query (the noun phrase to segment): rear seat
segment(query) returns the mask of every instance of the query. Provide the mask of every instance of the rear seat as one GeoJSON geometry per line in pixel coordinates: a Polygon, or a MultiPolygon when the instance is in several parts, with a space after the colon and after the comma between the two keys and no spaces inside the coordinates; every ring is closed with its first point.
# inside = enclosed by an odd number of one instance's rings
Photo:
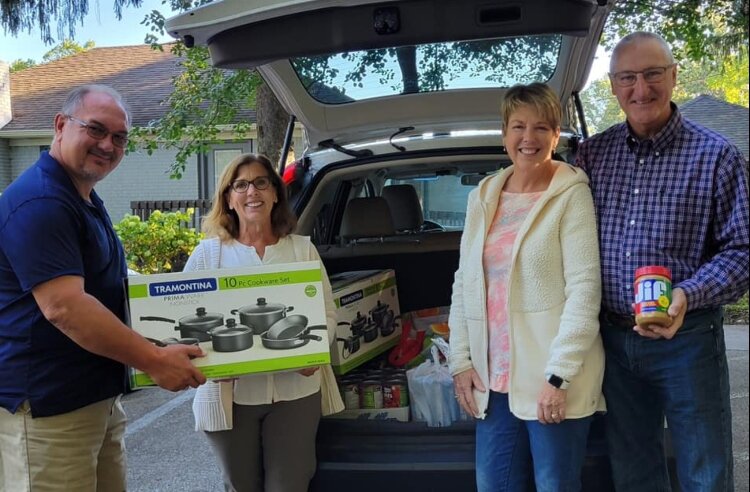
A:
{"type": "Polygon", "coordinates": [[[387,203],[391,213],[396,231],[402,233],[413,233],[420,232],[424,221],[422,208],[416,191],[412,185],[406,184],[385,186],[382,191],[382,196],[387,203]]]}
{"type": "Polygon", "coordinates": [[[341,238],[350,244],[354,244],[363,239],[371,240],[394,235],[395,230],[390,209],[385,199],[381,197],[366,197],[364,198],[353,198],[348,202],[342,218],[340,233],[341,238]]]}
{"type": "Polygon", "coordinates": [[[342,245],[319,245],[318,249],[329,274],[355,270],[392,269],[396,272],[401,310],[406,311],[449,304],[454,273],[458,266],[461,231],[396,234],[391,210],[383,197],[368,197],[349,200],[342,219],[341,231],[342,245]]]}
{"type": "MultiPolygon", "coordinates": [[[[421,207],[418,214],[412,210],[404,213],[406,219],[401,216],[402,210],[391,208],[384,197],[352,198],[348,203],[343,215],[340,232],[341,244],[335,245],[322,245],[318,248],[329,257],[348,257],[375,254],[429,252],[459,249],[461,231],[419,233],[413,231],[421,226],[421,207]],[[410,227],[401,229],[401,234],[395,224],[410,227]]],[[[400,201],[392,203],[405,203],[400,201]]]]}

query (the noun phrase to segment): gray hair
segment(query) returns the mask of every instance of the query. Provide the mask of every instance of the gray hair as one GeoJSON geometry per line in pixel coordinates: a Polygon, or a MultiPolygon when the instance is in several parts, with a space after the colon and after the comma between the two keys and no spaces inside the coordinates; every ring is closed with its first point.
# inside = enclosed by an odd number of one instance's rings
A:
{"type": "Polygon", "coordinates": [[[625,46],[638,42],[649,40],[656,41],[662,48],[669,60],[670,64],[674,64],[674,59],[671,48],[664,38],[658,34],[652,32],[642,31],[636,31],[624,37],[618,42],[613,51],[611,56],[609,70],[611,75],[614,71],[616,62],[619,54],[625,46]]]}
{"type": "Polygon", "coordinates": [[[71,115],[82,106],[84,97],[88,94],[95,92],[107,94],[121,106],[126,116],[126,122],[129,127],[131,119],[129,110],[120,93],[114,89],[106,85],[96,84],[89,84],[75,88],[68,94],[62,107],[62,113],[66,115],[71,115]]]}

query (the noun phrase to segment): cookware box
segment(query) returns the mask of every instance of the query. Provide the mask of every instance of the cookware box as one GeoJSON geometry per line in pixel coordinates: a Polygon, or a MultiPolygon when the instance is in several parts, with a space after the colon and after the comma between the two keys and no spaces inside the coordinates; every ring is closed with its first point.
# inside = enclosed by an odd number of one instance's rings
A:
{"type": "MultiPolygon", "coordinates": [[[[132,328],[157,345],[180,343],[199,344],[206,355],[192,361],[209,379],[219,379],[248,374],[290,370],[331,363],[322,286],[321,262],[311,261],[230,269],[135,276],[129,277],[127,283],[129,319],[132,328]]],[[[148,375],[132,368],[130,384],[134,387],[146,387],[154,384],[148,375]]]]}
{"type": "Polygon", "coordinates": [[[340,375],[348,372],[392,347],[397,343],[401,332],[400,312],[395,272],[391,269],[383,270],[354,271],[335,274],[330,277],[337,314],[336,342],[331,352],[331,362],[334,372],[340,375]]]}

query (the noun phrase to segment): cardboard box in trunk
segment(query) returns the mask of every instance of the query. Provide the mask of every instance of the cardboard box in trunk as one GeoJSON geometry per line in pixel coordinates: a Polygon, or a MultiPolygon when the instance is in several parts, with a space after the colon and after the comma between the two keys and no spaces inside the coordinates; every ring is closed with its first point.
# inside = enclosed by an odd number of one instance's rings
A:
{"type": "MultiPolygon", "coordinates": [[[[312,261],[231,269],[136,276],[128,278],[128,307],[131,327],[157,345],[161,346],[178,343],[200,345],[207,356],[194,359],[193,363],[209,378],[225,378],[246,374],[290,370],[330,363],[330,354],[320,262],[312,261]]],[[[143,387],[155,384],[146,373],[133,369],[131,373],[132,387],[143,387]]]]}
{"type": "Polygon", "coordinates": [[[339,273],[330,277],[337,314],[336,343],[331,355],[331,361],[334,372],[340,375],[348,372],[397,344],[401,332],[400,313],[395,272],[390,270],[355,271],[339,273]]]}

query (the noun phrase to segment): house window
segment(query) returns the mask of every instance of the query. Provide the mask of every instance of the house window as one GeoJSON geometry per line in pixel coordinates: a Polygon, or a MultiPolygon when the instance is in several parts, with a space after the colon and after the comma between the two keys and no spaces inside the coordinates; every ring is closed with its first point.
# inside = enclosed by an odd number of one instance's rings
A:
{"type": "Polygon", "coordinates": [[[199,196],[202,198],[212,198],[220,176],[223,171],[233,159],[245,153],[249,153],[253,151],[253,140],[249,140],[242,142],[217,144],[211,149],[198,157],[198,178],[199,196]]]}
{"type": "Polygon", "coordinates": [[[213,149],[214,163],[214,173],[215,179],[214,183],[217,183],[220,176],[225,167],[236,157],[242,154],[242,149],[213,149]]]}

